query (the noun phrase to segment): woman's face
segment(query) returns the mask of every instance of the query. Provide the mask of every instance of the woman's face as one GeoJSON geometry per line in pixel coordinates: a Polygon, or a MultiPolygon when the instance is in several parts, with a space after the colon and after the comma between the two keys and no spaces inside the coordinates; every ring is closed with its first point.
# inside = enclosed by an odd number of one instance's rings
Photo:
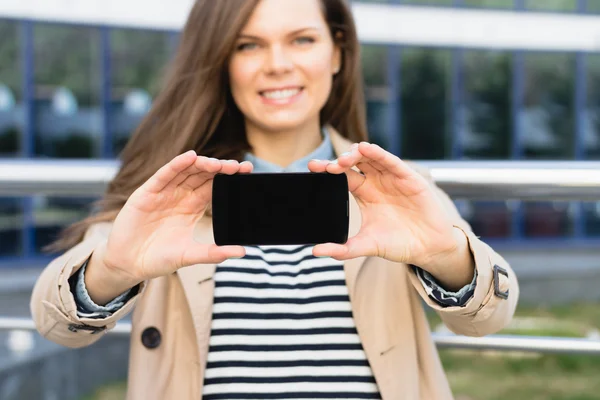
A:
{"type": "Polygon", "coordinates": [[[339,48],[334,45],[329,29],[322,12],[320,0],[261,0],[258,4],[246,26],[241,31],[229,65],[230,83],[233,97],[237,105],[245,116],[247,124],[252,124],[261,130],[274,131],[294,130],[308,124],[318,123],[319,113],[329,97],[333,76],[340,68],[341,56],[339,48]]]}

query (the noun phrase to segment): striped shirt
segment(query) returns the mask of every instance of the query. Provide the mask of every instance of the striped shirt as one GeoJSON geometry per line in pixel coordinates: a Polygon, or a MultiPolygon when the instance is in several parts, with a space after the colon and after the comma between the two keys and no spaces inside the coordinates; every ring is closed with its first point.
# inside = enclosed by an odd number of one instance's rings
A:
{"type": "Polygon", "coordinates": [[[205,376],[203,400],[230,399],[380,399],[378,388],[360,341],[353,318],[342,263],[331,258],[317,258],[312,255],[312,246],[258,246],[246,248],[247,254],[243,259],[229,260],[216,266],[213,316],[208,357],[205,376]]]}

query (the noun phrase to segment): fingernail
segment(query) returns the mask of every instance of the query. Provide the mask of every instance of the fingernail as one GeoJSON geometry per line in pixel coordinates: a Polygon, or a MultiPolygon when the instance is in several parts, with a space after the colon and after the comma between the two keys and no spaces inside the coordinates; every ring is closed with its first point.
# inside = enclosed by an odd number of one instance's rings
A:
{"type": "Polygon", "coordinates": [[[330,164],[338,164],[338,160],[336,159],[337,160],[330,161],[330,164]]]}
{"type": "Polygon", "coordinates": [[[353,153],[351,152],[346,152],[340,155],[342,156],[339,157],[345,156],[347,156],[353,153]]]}

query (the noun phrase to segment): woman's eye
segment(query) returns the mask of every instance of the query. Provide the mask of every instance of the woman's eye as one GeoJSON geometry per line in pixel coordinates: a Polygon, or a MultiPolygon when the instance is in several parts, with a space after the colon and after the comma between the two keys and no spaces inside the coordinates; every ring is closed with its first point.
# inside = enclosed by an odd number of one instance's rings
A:
{"type": "Polygon", "coordinates": [[[251,50],[257,47],[257,44],[248,42],[249,43],[244,43],[238,44],[237,49],[239,51],[244,51],[251,50]]]}
{"type": "Polygon", "coordinates": [[[314,38],[310,37],[300,37],[295,39],[295,42],[299,44],[308,44],[313,43],[315,42],[314,38]]]}

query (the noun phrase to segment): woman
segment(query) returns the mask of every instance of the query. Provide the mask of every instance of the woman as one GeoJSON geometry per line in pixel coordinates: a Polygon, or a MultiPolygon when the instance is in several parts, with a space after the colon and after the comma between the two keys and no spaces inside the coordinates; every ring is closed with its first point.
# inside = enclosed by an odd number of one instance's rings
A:
{"type": "Polygon", "coordinates": [[[447,326],[456,333],[475,336],[497,332],[511,320],[518,298],[517,279],[507,263],[476,236],[423,169],[410,165],[366,140],[358,42],[348,3],[344,0],[196,0],[164,89],[122,154],[122,165],[97,213],[67,230],[55,248],[67,251],[48,265],[33,291],[31,308],[39,332],[52,341],[75,348],[93,344],[133,309],[128,399],[280,399],[317,398],[452,399],[430,332],[420,299],[438,312],[447,326]],[[216,246],[213,241],[210,208],[212,178],[217,174],[250,173],[254,171],[308,171],[347,175],[352,198],[350,240],[344,245],[323,243],[316,246],[216,246]]]}

